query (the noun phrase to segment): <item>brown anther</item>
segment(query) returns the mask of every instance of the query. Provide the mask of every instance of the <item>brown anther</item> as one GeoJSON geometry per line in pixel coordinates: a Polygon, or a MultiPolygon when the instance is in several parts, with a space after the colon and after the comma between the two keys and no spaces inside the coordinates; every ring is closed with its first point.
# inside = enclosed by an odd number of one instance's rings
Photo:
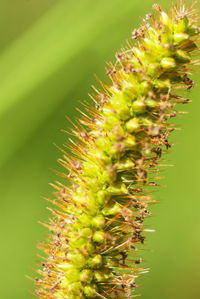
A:
{"type": "Polygon", "coordinates": [[[141,244],[144,244],[145,238],[144,236],[139,236],[138,239],[140,240],[141,244]]]}
{"type": "Polygon", "coordinates": [[[114,69],[110,69],[112,70],[108,70],[106,73],[107,75],[112,77],[112,76],[116,74],[118,72],[114,69]]]}
{"type": "Polygon", "coordinates": [[[158,125],[153,125],[148,127],[148,131],[149,135],[154,136],[158,136],[160,133],[161,127],[158,125]]]}
{"type": "Polygon", "coordinates": [[[166,101],[162,101],[159,103],[159,107],[161,111],[163,111],[171,107],[172,105],[172,104],[166,101]]]}
{"type": "Polygon", "coordinates": [[[144,168],[144,160],[142,157],[140,160],[139,158],[136,162],[136,164],[137,174],[140,179],[146,180],[147,176],[147,172],[144,168]]]}
{"type": "Polygon", "coordinates": [[[125,55],[122,53],[120,53],[116,55],[116,57],[119,61],[120,60],[124,59],[125,55]]]}
{"type": "Polygon", "coordinates": [[[141,223],[144,221],[140,218],[142,217],[137,217],[136,216],[135,221],[141,223]]]}
{"type": "Polygon", "coordinates": [[[159,185],[154,182],[150,182],[149,181],[148,186],[157,186],[159,185]]]}
{"type": "Polygon", "coordinates": [[[188,87],[188,89],[190,89],[196,84],[185,74],[182,79],[183,79],[183,81],[188,87]]]}
{"type": "Polygon", "coordinates": [[[186,11],[182,11],[178,14],[177,14],[176,18],[177,16],[177,20],[179,20],[183,19],[188,16],[188,12],[186,11]]]}
{"type": "Polygon", "coordinates": [[[122,261],[122,264],[125,265],[126,259],[128,256],[126,252],[120,252],[118,253],[122,256],[122,260],[121,258],[122,261]]]}
{"type": "Polygon", "coordinates": [[[160,117],[159,118],[159,122],[161,122],[161,123],[166,121],[168,118],[168,117],[165,113],[161,113],[160,117]]]}
{"type": "Polygon", "coordinates": [[[123,141],[125,138],[124,136],[119,134],[119,135],[116,136],[116,140],[119,142],[123,141]]]}
{"type": "Polygon", "coordinates": [[[151,91],[148,92],[148,97],[152,99],[155,99],[156,97],[155,93],[151,91]]]}
{"type": "Polygon", "coordinates": [[[136,188],[132,190],[136,193],[139,193],[143,191],[143,189],[141,188],[136,188]]]}
{"type": "Polygon", "coordinates": [[[153,147],[151,151],[155,153],[156,153],[157,157],[160,158],[162,154],[162,149],[159,147],[154,147],[154,149],[153,147]]]}
{"type": "Polygon", "coordinates": [[[89,138],[89,134],[83,131],[82,131],[79,133],[82,138],[84,139],[88,139],[89,138]]]}
{"type": "Polygon", "coordinates": [[[136,260],[135,259],[135,264],[140,264],[142,261],[141,257],[140,259],[136,260]]]}
{"type": "Polygon", "coordinates": [[[97,95],[96,94],[96,98],[99,102],[99,105],[97,102],[96,107],[98,110],[100,107],[101,106],[102,106],[106,103],[108,98],[107,95],[106,95],[102,93],[101,93],[97,95]]]}
{"type": "Polygon", "coordinates": [[[164,47],[162,48],[169,49],[173,49],[173,44],[171,43],[165,43],[161,45],[164,47]]]}
{"type": "Polygon", "coordinates": [[[123,153],[125,150],[125,144],[121,142],[117,142],[114,146],[115,151],[118,153],[123,153]]]}
{"type": "Polygon", "coordinates": [[[160,30],[163,26],[162,22],[160,22],[158,21],[155,25],[155,29],[160,30]]]}
{"type": "Polygon", "coordinates": [[[127,65],[123,68],[124,70],[124,72],[128,74],[133,72],[134,70],[134,66],[132,65],[127,65]]]}
{"type": "Polygon", "coordinates": [[[176,117],[177,113],[178,112],[174,111],[170,113],[170,118],[175,117],[176,117]]]}
{"type": "Polygon", "coordinates": [[[136,40],[140,38],[144,38],[145,32],[145,28],[143,25],[142,27],[138,29],[133,31],[132,34],[132,38],[136,40]]]}
{"type": "Polygon", "coordinates": [[[183,104],[187,104],[192,101],[190,99],[186,99],[181,102],[183,104]]]}
{"type": "Polygon", "coordinates": [[[145,22],[149,21],[153,16],[150,12],[149,14],[146,14],[145,18],[142,20],[145,22]]]}
{"type": "Polygon", "coordinates": [[[168,101],[169,97],[169,95],[167,94],[160,94],[160,100],[163,101],[168,101]]]}
{"type": "Polygon", "coordinates": [[[74,167],[78,170],[81,170],[81,165],[80,161],[74,161],[73,163],[74,167]]]}
{"type": "Polygon", "coordinates": [[[130,221],[133,215],[132,211],[129,209],[125,207],[125,208],[122,209],[121,212],[122,217],[127,221],[130,221]]]}
{"type": "Polygon", "coordinates": [[[152,8],[153,6],[153,10],[154,9],[159,12],[162,12],[162,9],[160,5],[158,4],[153,4],[152,8]]]}

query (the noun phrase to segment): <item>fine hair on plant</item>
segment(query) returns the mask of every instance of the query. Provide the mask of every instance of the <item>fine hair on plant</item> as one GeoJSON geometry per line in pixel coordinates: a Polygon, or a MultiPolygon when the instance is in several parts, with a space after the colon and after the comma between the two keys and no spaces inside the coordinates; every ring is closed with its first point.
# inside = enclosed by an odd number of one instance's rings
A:
{"type": "Polygon", "coordinates": [[[140,28],[133,31],[132,38],[127,44],[116,56],[116,62],[108,65],[107,74],[110,79],[110,84],[104,84],[99,80],[101,88],[94,88],[95,92],[91,97],[94,102],[94,106],[86,105],[78,124],[74,124],[71,134],[75,136],[70,145],[71,155],[62,150],[64,154],[60,162],[66,168],[62,176],[68,183],[55,183],[51,185],[55,188],[55,199],[48,199],[57,207],[51,209],[53,215],[47,226],[51,232],[47,243],[40,243],[40,247],[45,253],[45,260],[42,264],[42,270],[38,270],[40,277],[36,279],[37,289],[35,293],[39,298],[57,299],[114,298],[131,298],[136,297],[137,277],[147,270],[142,265],[139,249],[145,241],[145,227],[143,223],[145,219],[149,214],[149,205],[156,200],[151,195],[152,188],[159,185],[159,170],[163,160],[163,155],[171,146],[168,137],[176,128],[171,119],[181,112],[175,107],[179,104],[185,104],[190,101],[182,95],[184,90],[189,90],[194,84],[190,77],[193,65],[197,65],[198,41],[200,30],[197,24],[197,13],[192,4],[188,7],[181,1],[166,14],[158,4],[153,5],[154,13],[146,15],[140,28]]]}

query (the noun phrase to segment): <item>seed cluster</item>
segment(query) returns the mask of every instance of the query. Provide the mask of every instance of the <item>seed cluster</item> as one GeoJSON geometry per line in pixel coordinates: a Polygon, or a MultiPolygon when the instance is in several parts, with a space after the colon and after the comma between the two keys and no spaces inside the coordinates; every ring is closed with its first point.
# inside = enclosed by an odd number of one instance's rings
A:
{"type": "Polygon", "coordinates": [[[70,187],[59,183],[54,186],[56,190],[56,200],[52,202],[58,206],[59,210],[51,209],[54,217],[47,226],[53,231],[48,244],[41,244],[42,248],[47,255],[46,262],[42,265],[41,278],[37,279],[38,289],[36,293],[39,298],[57,299],[98,298],[134,298],[133,291],[136,286],[135,278],[145,270],[138,266],[142,260],[135,255],[139,243],[143,244],[145,239],[143,222],[148,213],[148,207],[152,200],[149,187],[157,185],[157,176],[162,153],[171,146],[168,140],[168,135],[176,128],[167,121],[178,114],[174,107],[180,103],[187,103],[189,100],[177,95],[176,91],[182,88],[190,89],[194,84],[189,77],[190,67],[198,62],[192,56],[198,49],[196,43],[200,31],[195,22],[195,11],[191,8],[186,10],[183,4],[179,4],[168,14],[163,11],[159,5],[154,5],[155,14],[146,16],[141,27],[132,33],[134,42],[130,42],[129,46],[116,56],[117,60],[115,65],[110,65],[107,73],[113,83],[108,86],[102,83],[102,90],[97,90],[93,98],[96,104],[95,108],[88,107],[80,120],[80,126],[75,126],[73,133],[80,141],[72,145],[73,158],[66,154],[61,162],[65,168],[69,170],[69,174],[64,176],[71,182],[70,187]]]}

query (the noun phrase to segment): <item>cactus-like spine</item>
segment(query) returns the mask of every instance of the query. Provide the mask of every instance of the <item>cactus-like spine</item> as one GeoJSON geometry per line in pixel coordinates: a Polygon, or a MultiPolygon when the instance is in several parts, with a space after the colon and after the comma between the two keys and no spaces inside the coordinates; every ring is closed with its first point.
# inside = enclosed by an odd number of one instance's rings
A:
{"type": "Polygon", "coordinates": [[[175,105],[181,103],[185,103],[189,101],[176,93],[177,89],[183,88],[190,89],[194,84],[189,77],[191,65],[198,64],[193,55],[198,49],[196,44],[200,30],[196,25],[195,13],[192,8],[186,9],[182,3],[173,7],[168,15],[157,5],[153,5],[157,13],[146,16],[141,27],[133,32],[134,43],[130,43],[129,47],[116,56],[117,60],[116,65],[111,65],[108,74],[113,84],[109,86],[102,83],[102,91],[96,90],[96,94],[93,98],[97,107],[87,110],[80,122],[83,126],[75,127],[72,132],[80,141],[71,148],[76,157],[70,157],[66,154],[61,162],[70,172],[64,176],[71,182],[70,187],[60,184],[54,185],[57,199],[53,202],[61,209],[52,211],[54,217],[48,225],[53,232],[48,243],[42,246],[47,258],[40,273],[43,277],[37,280],[38,288],[36,293],[39,298],[57,299],[98,298],[134,298],[133,290],[136,286],[135,279],[144,270],[137,265],[142,261],[136,257],[137,243],[143,243],[145,238],[143,222],[148,213],[148,207],[152,200],[147,187],[156,185],[156,177],[163,149],[171,147],[167,137],[175,127],[167,122],[169,118],[176,116],[175,105]]]}

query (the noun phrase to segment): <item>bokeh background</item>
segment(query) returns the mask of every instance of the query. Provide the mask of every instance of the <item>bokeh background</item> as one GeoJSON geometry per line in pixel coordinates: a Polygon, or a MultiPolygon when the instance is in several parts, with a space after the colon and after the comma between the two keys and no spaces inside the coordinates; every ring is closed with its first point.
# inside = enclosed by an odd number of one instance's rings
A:
{"type": "MultiPolygon", "coordinates": [[[[106,62],[114,59],[115,52],[130,38],[131,32],[139,23],[144,14],[149,13],[154,0],[38,0],[0,0],[0,7],[0,169],[0,210],[0,299],[27,299],[32,298],[33,283],[25,275],[34,276],[39,252],[36,248],[37,242],[46,239],[47,231],[37,221],[46,221],[50,215],[46,208],[49,204],[41,197],[51,195],[52,190],[48,183],[58,179],[51,169],[60,169],[56,161],[62,155],[53,144],[61,145],[67,141],[67,136],[60,129],[68,129],[72,125],[67,121],[66,116],[73,119],[78,115],[74,107],[80,107],[80,100],[87,100],[91,84],[95,84],[94,74],[104,80],[106,62]]],[[[176,120],[182,129],[172,136],[174,147],[167,157],[169,163],[176,165],[166,169],[162,189],[154,194],[159,203],[152,207],[152,217],[147,221],[157,232],[149,234],[143,253],[146,267],[150,267],[151,271],[140,279],[141,288],[138,290],[144,299],[200,299],[200,196],[200,123],[199,112],[200,70],[193,76],[197,83],[195,89],[186,95],[194,100],[187,108],[190,113],[176,120]]],[[[165,8],[170,7],[171,1],[158,1],[165,8]]]]}

